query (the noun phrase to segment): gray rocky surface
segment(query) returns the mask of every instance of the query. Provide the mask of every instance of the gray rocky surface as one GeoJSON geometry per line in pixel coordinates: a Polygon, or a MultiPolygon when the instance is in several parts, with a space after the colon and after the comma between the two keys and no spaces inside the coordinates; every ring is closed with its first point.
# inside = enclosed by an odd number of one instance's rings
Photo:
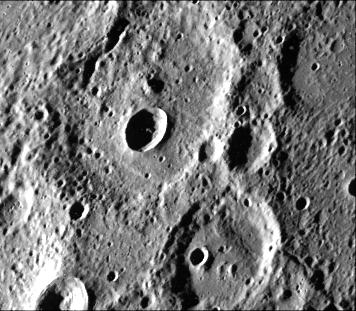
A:
{"type": "Polygon", "coordinates": [[[96,1],[3,1],[0,5],[0,309],[118,309],[341,310],[355,309],[355,4],[351,1],[171,1],[135,2],[96,1]]]}

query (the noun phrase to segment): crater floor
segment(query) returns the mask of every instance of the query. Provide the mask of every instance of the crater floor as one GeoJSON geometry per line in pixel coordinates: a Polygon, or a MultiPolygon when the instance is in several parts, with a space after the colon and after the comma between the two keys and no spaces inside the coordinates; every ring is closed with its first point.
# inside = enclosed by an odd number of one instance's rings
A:
{"type": "Polygon", "coordinates": [[[0,79],[0,309],[125,310],[149,309],[176,310],[347,310],[355,309],[355,5],[352,1],[74,1],[5,1],[0,3],[0,57],[2,73],[0,79]]]}

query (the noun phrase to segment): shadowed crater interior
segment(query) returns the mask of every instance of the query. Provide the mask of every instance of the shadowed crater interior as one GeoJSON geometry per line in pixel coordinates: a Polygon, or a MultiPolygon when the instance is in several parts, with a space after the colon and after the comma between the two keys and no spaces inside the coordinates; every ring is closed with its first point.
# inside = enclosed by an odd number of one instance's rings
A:
{"type": "Polygon", "coordinates": [[[190,260],[193,265],[197,265],[201,263],[202,262],[204,258],[204,254],[203,251],[198,248],[195,248],[190,255],[190,260]]]}
{"type": "Polygon", "coordinates": [[[356,197],[356,180],[355,178],[351,180],[348,188],[349,194],[354,197],[356,197]]]}
{"type": "Polygon", "coordinates": [[[62,295],[56,290],[56,287],[51,287],[43,294],[39,301],[37,309],[40,310],[61,310],[60,305],[63,299],[62,295]]]}
{"type": "Polygon", "coordinates": [[[248,159],[248,152],[250,148],[252,141],[251,130],[247,127],[236,128],[229,140],[228,158],[229,162],[229,168],[232,169],[236,168],[241,167],[247,163],[248,159]]]}
{"type": "Polygon", "coordinates": [[[82,215],[84,211],[84,209],[83,205],[79,202],[75,202],[71,207],[69,213],[71,219],[74,220],[78,220],[82,215]]]}
{"type": "Polygon", "coordinates": [[[155,124],[154,115],[150,112],[144,109],[143,109],[132,116],[127,125],[126,132],[126,141],[128,146],[133,150],[138,151],[152,141],[153,135],[155,131],[155,124]]]}

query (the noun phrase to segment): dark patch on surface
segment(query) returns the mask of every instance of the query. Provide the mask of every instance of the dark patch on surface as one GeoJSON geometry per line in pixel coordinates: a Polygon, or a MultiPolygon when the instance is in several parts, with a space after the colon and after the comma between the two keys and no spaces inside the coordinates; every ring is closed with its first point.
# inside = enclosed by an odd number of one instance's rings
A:
{"type": "Polygon", "coordinates": [[[186,310],[198,304],[199,303],[199,299],[192,287],[191,280],[191,276],[190,271],[185,259],[184,253],[192,239],[194,234],[191,230],[187,230],[179,240],[178,245],[176,252],[177,257],[175,261],[175,272],[173,277],[170,282],[171,288],[172,293],[176,295],[180,300],[182,309],[186,310]]]}
{"type": "Polygon", "coordinates": [[[252,43],[244,43],[241,47],[240,49],[242,54],[243,54],[247,56],[251,54],[253,46],[252,43]]]}
{"type": "Polygon", "coordinates": [[[356,180],[354,177],[350,182],[348,187],[348,191],[351,196],[356,197],[356,180]]]}
{"type": "Polygon", "coordinates": [[[78,220],[82,215],[84,211],[84,209],[83,205],[79,202],[75,202],[71,207],[69,213],[71,219],[74,220],[78,220]]]}
{"type": "Polygon", "coordinates": [[[200,204],[196,203],[192,205],[192,206],[182,217],[180,221],[172,230],[168,236],[167,241],[164,247],[163,246],[163,251],[164,253],[168,253],[170,249],[174,242],[177,238],[178,233],[187,229],[190,224],[192,223],[193,219],[193,217],[198,210],[200,209],[200,204]]]}
{"type": "Polygon", "coordinates": [[[14,117],[11,115],[7,116],[6,116],[5,120],[2,125],[0,129],[0,134],[4,134],[6,130],[10,127],[11,123],[12,125],[14,121],[14,117]]]}
{"type": "Polygon", "coordinates": [[[207,145],[205,142],[204,144],[202,144],[199,150],[199,152],[198,156],[199,162],[203,162],[207,159],[207,155],[206,151],[207,145]]]}
{"type": "Polygon", "coordinates": [[[133,150],[138,151],[144,147],[152,141],[155,130],[156,124],[155,125],[154,115],[150,112],[144,109],[142,109],[132,116],[127,125],[125,132],[127,145],[133,150]]]}
{"type": "Polygon", "coordinates": [[[189,258],[191,263],[195,266],[199,264],[203,261],[204,257],[204,253],[203,252],[200,248],[195,248],[190,254],[189,258]]]}
{"type": "Polygon", "coordinates": [[[92,76],[95,70],[96,63],[101,54],[102,53],[96,52],[94,52],[94,53],[88,56],[84,64],[84,66],[82,78],[82,88],[86,88],[86,87],[89,83],[92,76]]]}
{"type": "Polygon", "coordinates": [[[50,131],[53,132],[61,125],[61,116],[59,112],[55,110],[51,113],[51,116],[49,128],[50,131]]]}
{"type": "Polygon", "coordinates": [[[335,304],[331,302],[322,310],[327,311],[335,311],[340,310],[334,305],[335,304]]]}
{"type": "Polygon", "coordinates": [[[59,0],[49,0],[48,3],[52,5],[56,5],[60,4],[61,1],[59,0]]]}
{"type": "Polygon", "coordinates": [[[245,23],[243,22],[241,22],[239,26],[235,29],[233,33],[233,37],[234,43],[240,47],[241,42],[243,39],[243,37],[245,29],[245,23]]]}
{"type": "Polygon", "coordinates": [[[87,288],[88,300],[88,310],[94,310],[94,308],[96,303],[97,297],[94,290],[90,288],[87,288]]]}
{"type": "Polygon", "coordinates": [[[292,296],[292,291],[289,289],[285,289],[282,296],[284,300],[290,299],[292,296]]]}
{"type": "Polygon", "coordinates": [[[319,291],[324,289],[324,284],[325,278],[324,273],[322,270],[318,269],[316,270],[315,270],[310,280],[311,282],[314,286],[316,290],[320,290],[319,291]]]}
{"type": "Polygon", "coordinates": [[[234,42],[237,46],[242,54],[247,56],[250,55],[250,54],[252,50],[252,43],[247,41],[244,37],[245,30],[246,26],[246,22],[244,21],[243,21],[239,24],[238,28],[235,29],[233,33],[233,40],[234,42]]]}
{"type": "Polygon", "coordinates": [[[251,146],[252,142],[251,129],[248,127],[241,127],[235,129],[232,135],[229,140],[229,147],[227,153],[228,159],[228,163],[230,170],[241,167],[247,163],[248,159],[248,151],[251,146]]]}
{"type": "Polygon", "coordinates": [[[67,141],[68,153],[69,157],[74,157],[76,154],[79,143],[79,137],[78,135],[79,131],[76,125],[72,124],[71,126],[68,124],[67,124],[65,129],[67,133],[67,141]]]}
{"type": "Polygon", "coordinates": [[[307,206],[308,202],[306,198],[302,197],[301,197],[297,199],[296,204],[296,209],[299,211],[304,210],[307,206]]]}
{"type": "Polygon", "coordinates": [[[182,217],[179,223],[170,233],[163,249],[164,254],[165,253],[171,252],[171,257],[174,258],[175,267],[174,275],[170,281],[171,292],[180,300],[182,310],[183,309],[188,309],[198,304],[200,300],[192,288],[190,271],[185,258],[185,253],[194,236],[195,232],[200,228],[193,219],[194,215],[200,208],[200,204],[195,203],[182,217]]]}
{"type": "Polygon", "coordinates": [[[319,21],[323,21],[324,20],[323,13],[323,9],[322,5],[323,5],[321,1],[318,1],[315,6],[315,15],[321,20],[319,21]]]}
{"type": "Polygon", "coordinates": [[[144,309],[147,308],[150,302],[149,297],[147,296],[143,296],[140,302],[141,309],[142,308],[144,309]]]}
{"type": "Polygon", "coordinates": [[[254,62],[247,67],[242,74],[241,78],[238,82],[237,85],[233,88],[232,93],[233,98],[232,99],[232,109],[235,110],[238,106],[242,104],[243,100],[244,97],[248,89],[249,84],[250,84],[254,77],[256,72],[258,62],[254,62]]]}
{"type": "Polygon", "coordinates": [[[114,21],[113,25],[107,35],[107,41],[104,48],[104,52],[107,53],[113,49],[116,45],[118,42],[121,35],[129,24],[130,24],[128,20],[123,17],[119,17],[114,21]]]}
{"type": "Polygon", "coordinates": [[[157,77],[152,77],[154,78],[147,79],[147,83],[150,88],[151,88],[154,93],[161,93],[163,91],[165,83],[164,85],[164,83],[161,79],[157,77]]]}
{"type": "Polygon", "coordinates": [[[22,149],[22,145],[21,145],[20,141],[18,141],[14,144],[11,154],[11,165],[14,165],[17,161],[22,149]]]}
{"type": "Polygon", "coordinates": [[[191,286],[191,277],[189,269],[185,262],[185,259],[183,255],[179,255],[175,262],[176,266],[175,276],[171,280],[171,289],[172,293],[177,295],[181,302],[182,309],[186,310],[187,309],[192,307],[199,303],[199,299],[193,290],[191,286]]]}
{"type": "Polygon", "coordinates": [[[325,134],[325,138],[327,142],[328,145],[331,145],[334,139],[334,130],[328,130],[325,134]]]}
{"type": "Polygon", "coordinates": [[[60,307],[61,302],[62,302],[64,297],[59,293],[55,285],[53,285],[49,288],[41,295],[40,300],[38,303],[38,307],[35,309],[42,310],[61,310],[60,307]]]}
{"type": "Polygon", "coordinates": [[[41,121],[43,119],[44,115],[43,111],[39,110],[37,110],[34,115],[34,117],[37,121],[41,121]]]}
{"type": "Polygon", "coordinates": [[[296,30],[295,30],[288,34],[284,42],[283,46],[281,50],[281,55],[278,61],[278,69],[280,74],[280,78],[281,88],[284,95],[284,100],[285,104],[289,107],[294,107],[298,101],[298,97],[295,90],[293,86],[293,78],[295,74],[301,44],[302,40],[300,33],[296,30]]]}
{"type": "Polygon", "coordinates": [[[107,275],[107,279],[109,282],[113,282],[116,278],[116,272],[114,271],[110,271],[107,275]]]}

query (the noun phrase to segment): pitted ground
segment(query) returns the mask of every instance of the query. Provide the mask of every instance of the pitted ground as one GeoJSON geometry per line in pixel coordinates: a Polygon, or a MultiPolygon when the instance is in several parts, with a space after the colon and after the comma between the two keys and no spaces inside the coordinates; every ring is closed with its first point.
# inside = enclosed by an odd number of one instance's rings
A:
{"type": "Polygon", "coordinates": [[[88,295],[88,309],[186,308],[289,309],[336,307],[347,309],[353,306],[355,287],[352,275],[355,243],[353,199],[348,189],[354,170],[354,59],[354,4],[350,2],[245,2],[131,2],[85,2],[25,2],[1,4],[1,52],[2,67],[0,109],[0,180],[1,200],[0,223],[2,234],[0,308],[32,309],[38,306],[41,293],[63,277],[82,281],[88,295]],[[144,107],[159,107],[168,114],[168,130],[163,140],[155,149],[142,153],[130,150],[125,140],[125,128],[131,116],[144,107]],[[209,253],[207,263],[197,269],[189,260],[189,254],[195,247],[205,247],[209,253]],[[71,219],[73,203],[89,209],[83,218],[71,219]],[[312,202],[306,210],[296,210],[295,201],[304,196],[312,202]]]}

